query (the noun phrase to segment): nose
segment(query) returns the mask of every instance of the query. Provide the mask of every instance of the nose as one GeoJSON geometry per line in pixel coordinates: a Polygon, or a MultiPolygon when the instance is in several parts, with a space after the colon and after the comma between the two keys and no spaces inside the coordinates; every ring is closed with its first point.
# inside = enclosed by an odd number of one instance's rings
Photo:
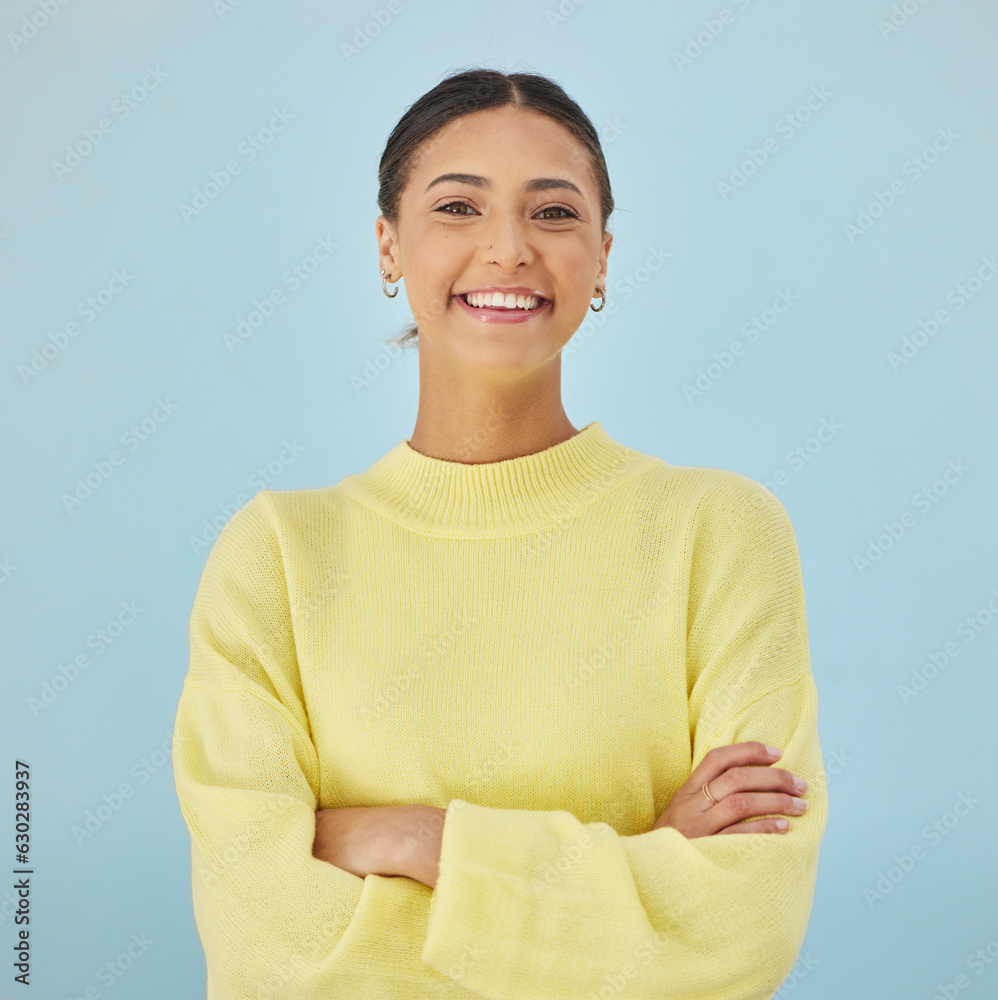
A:
{"type": "Polygon", "coordinates": [[[484,264],[498,263],[505,272],[515,270],[521,263],[528,264],[533,259],[525,227],[522,223],[510,215],[494,221],[484,234],[484,241],[482,255],[484,264]]]}

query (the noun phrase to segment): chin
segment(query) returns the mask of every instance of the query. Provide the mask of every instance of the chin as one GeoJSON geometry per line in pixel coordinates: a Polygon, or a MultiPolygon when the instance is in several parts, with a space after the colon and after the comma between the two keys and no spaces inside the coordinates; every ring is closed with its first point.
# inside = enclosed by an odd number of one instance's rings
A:
{"type": "Polygon", "coordinates": [[[515,330],[518,324],[495,324],[495,329],[484,330],[479,336],[468,335],[467,331],[452,331],[443,338],[434,338],[434,344],[440,350],[456,356],[462,362],[471,366],[488,369],[497,374],[503,373],[511,375],[542,366],[555,358],[563,345],[554,339],[524,336],[520,331],[510,333],[510,326],[515,330]]]}

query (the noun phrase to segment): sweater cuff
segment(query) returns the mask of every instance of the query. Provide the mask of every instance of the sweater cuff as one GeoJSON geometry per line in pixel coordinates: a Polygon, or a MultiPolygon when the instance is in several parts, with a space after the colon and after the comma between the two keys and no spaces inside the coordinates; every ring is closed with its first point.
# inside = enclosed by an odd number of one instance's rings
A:
{"type": "Polygon", "coordinates": [[[430,900],[427,930],[421,957],[423,962],[465,987],[488,997],[487,986],[505,981],[502,997],[537,995],[537,982],[549,981],[561,958],[538,946],[538,936],[552,935],[560,940],[568,929],[582,948],[599,945],[600,923],[594,916],[593,863],[600,869],[602,898],[616,901],[607,916],[626,927],[647,919],[635,897],[634,887],[619,836],[605,823],[581,824],[570,812],[490,808],[454,798],[448,806],[442,837],[438,880],[430,900]]]}

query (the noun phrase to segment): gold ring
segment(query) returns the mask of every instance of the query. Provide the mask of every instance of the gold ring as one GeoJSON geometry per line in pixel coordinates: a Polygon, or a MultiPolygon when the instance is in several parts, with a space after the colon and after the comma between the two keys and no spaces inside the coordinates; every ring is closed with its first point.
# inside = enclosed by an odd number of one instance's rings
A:
{"type": "Polygon", "coordinates": [[[703,793],[708,799],[712,805],[718,804],[717,800],[712,796],[708,788],[709,782],[705,782],[702,788],[703,793]]]}

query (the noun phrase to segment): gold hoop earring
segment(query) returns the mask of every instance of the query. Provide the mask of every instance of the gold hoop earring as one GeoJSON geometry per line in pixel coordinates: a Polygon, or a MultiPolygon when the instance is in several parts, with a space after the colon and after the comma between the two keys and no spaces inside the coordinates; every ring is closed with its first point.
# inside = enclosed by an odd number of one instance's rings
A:
{"type": "MultiPolygon", "coordinates": [[[[386,297],[393,298],[397,295],[399,290],[397,286],[395,287],[394,291],[390,293],[387,291],[386,278],[384,277],[382,279],[382,289],[383,293],[386,297]]],[[[382,268],[381,273],[383,276],[387,273],[382,268]]]]}
{"type": "Polygon", "coordinates": [[[602,298],[601,304],[598,308],[594,308],[592,304],[590,304],[590,309],[595,312],[598,312],[602,310],[606,302],[606,296],[604,291],[598,289],[597,292],[602,298]]]}

